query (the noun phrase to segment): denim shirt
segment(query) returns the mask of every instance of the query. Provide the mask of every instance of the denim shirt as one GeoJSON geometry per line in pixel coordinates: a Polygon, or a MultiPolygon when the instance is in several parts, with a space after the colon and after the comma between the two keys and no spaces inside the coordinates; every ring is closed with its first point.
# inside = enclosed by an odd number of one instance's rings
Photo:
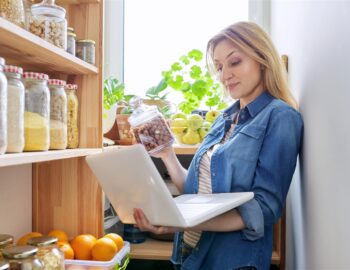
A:
{"type": "Polygon", "coordinates": [[[191,254],[182,265],[182,269],[195,270],[216,269],[225,270],[248,266],[253,266],[260,270],[269,269],[271,261],[272,249],[273,226],[281,216],[284,206],[286,197],[296,165],[297,157],[301,146],[303,127],[303,122],[300,114],[284,102],[271,96],[268,92],[264,92],[240,111],[239,100],[222,113],[216,120],[192,160],[184,186],[184,193],[198,193],[199,161],[209,148],[220,142],[232,123],[233,116],[239,112],[238,122],[230,138],[213,153],[210,167],[213,193],[253,191],[255,195],[253,199],[237,208],[245,224],[245,229],[240,231],[224,232],[203,232],[201,238],[191,254]]]}

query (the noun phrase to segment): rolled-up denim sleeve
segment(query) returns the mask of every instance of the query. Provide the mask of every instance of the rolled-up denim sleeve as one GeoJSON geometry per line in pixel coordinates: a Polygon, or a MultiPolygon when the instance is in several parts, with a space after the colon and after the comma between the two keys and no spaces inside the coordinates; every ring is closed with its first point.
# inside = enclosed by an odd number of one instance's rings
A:
{"type": "Polygon", "coordinates": [[[302,138],[303,126],[303,122],[299,113],[291,109],[279,111],[272,113],[269,124],[267,128],[258,159],[252,189],[254,193],[254,199],[237,208],[246,226],[243,232],[244,236],[249,240],[255,240],[261,238],[264,234],[264,226],[271,226],[276,223],[281,216],[284,205],[289,188],[295,169],[302,138]]]}

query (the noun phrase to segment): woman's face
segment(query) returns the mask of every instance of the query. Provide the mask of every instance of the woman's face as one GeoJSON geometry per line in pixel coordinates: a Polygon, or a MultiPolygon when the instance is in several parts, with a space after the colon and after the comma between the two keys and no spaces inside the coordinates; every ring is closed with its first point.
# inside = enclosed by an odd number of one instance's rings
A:
{"type": "Polygon", "coordinates": [[[235,44],[228,40],[221,40],[216,46],[213,53],[214,62],[219,75],[220,80],[227,90],[230,95],[233,99],[239,99],[240,101],[241,108],[243,108],[257,97],[264,91],[263,87],[261,71],[261,65],[256,61],[249,57],[233,45],[235,44]]]}

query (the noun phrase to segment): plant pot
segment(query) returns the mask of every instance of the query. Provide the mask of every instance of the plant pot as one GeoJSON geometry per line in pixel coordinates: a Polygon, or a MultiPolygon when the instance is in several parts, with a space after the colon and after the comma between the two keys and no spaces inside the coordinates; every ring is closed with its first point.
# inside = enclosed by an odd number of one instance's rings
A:
{"type": "Polygon", "coordinates": [[[130,125],[128,121],[129,115],[123,114],[116,114],[116,118],[118,129],[119,134],[119,138],[118,143],[124,145],[130,145],[134,143],[135,139],[135,138],[131,130],[131,129],[130,125]]]}

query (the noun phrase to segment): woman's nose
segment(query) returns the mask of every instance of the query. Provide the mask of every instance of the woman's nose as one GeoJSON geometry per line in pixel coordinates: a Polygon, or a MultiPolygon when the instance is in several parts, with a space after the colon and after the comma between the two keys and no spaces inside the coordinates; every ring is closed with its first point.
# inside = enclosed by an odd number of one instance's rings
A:
{"type": "Polygon", "coordinates": [[[232,78],[233,77],[233,73],[231,72],[226,68],[222,68],[220,75],[220,80],[223,82],[227,80],[232,78]]]}

